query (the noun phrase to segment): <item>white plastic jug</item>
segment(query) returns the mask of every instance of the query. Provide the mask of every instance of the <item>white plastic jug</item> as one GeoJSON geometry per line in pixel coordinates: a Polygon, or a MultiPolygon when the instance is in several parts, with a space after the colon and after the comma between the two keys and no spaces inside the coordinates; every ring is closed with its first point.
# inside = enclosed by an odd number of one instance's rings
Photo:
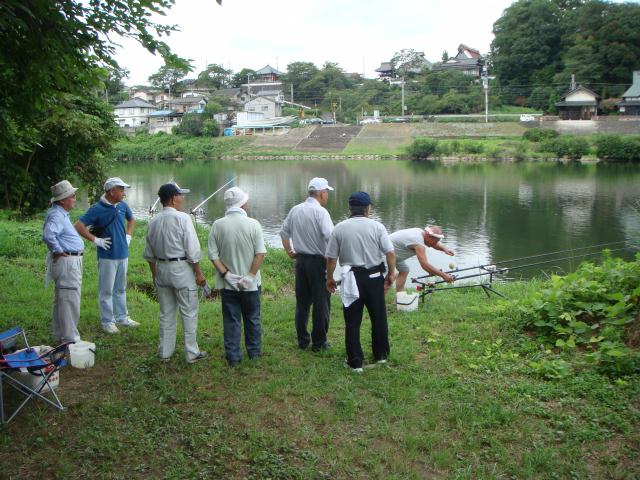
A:
{"type": "Polygon", "coordinates": [[[79,369],[90,368],[95,364],[95,351],[96,347],[94,343],[83,341],[79,341],[74,344],[69,344],[69,349],[71,366],[79,369]]]}
{"type": "Polygon", "coordinates": [[[396,296],[396,303],[397,311],[409,312],[417,310],[419,302],[418,298],[418,294],[414,293],[407,293],[403,291],[399,291],[396,296]]]}

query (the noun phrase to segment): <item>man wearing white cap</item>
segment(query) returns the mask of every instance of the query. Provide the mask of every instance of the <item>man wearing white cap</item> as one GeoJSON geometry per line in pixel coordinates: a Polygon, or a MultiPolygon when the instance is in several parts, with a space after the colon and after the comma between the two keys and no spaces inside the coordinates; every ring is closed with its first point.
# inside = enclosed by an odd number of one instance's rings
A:
{"type": "Polygon", "coordinates": [[[313,351],[318,352],[329,348],[327,341],[330,313],[330,295],[325,286],[326,264],[325,254],[329,238],[333,229],[333,223],[329,214],[325,207],[329,197],[329,192],[334,190],[325,178],[315,177],[308,183],[308,197],[306,201],[293,207],[287,215],[280,232],[283,245],[288,255],[296,260],[295,267],[295,286],[296,300],[295,323],[298,345],[301,349],[305,349],[311,342],[313,351]],[[310,337],[307,328],[309,311],[313,304],[312,321],[313,325],[310,337]]]}
{"type": "Polygon", "coordinates": [[[157,292],[160,309],[160,334],[158,356],[164,361],[169,361],[175,350],[177,327],[177,311],[179,310],[182,320],[186,359],[188,363],[193,363],[208,357],[207,353],[200,350],[197,341],[198,309],[198,294],[197,285],[204,286],[206,282],[199,265],[202,254],[195,228],[189,215],[181,211],[184,199],[183,195],[190,190],[180,188],[174,183],[161,185],[158,194],[163,207],[161,212],[149,221],[145,248],[143,256],[149,265],[157,292]]]}
{"type": "Polygon", "coordinates": [[[215,221],[212,226],[208,241],[209,257],[216,269],[216,287],[221,291],[225,354],[228,364],[233,367],[241,362],[243,355],[240,342],[243,323],[244,331],[245,345],[249,358],[256,358],[262,355],[261,343],[260,294],[261,278],[259,270],[266,252],[262,228],[258,221],[247,216],[247,212],[249,195],[238,187],[232,187],[225,192],[224,201],[226,209],[225,216],[215,221]]]}
{"type": "Polygon", "coordinates": [[[77,188],[73,187],[69,181],[64,180],[51,187],[52,197],[50,201],[52,206],[47,213],[43,229],[43,239],[49,250],[47,258],[47,279],[51,278],[55,283],[55,290],[52,314],[52,330],[55,343],[80,341],[80,337],[77,327],[79,323],[84,243],[74,228],[70,220],[69,212],[75,205],[77,188]]]}
{"type": "Polygon", "coordinates": [[[445,282],[452,282],[454,279],[450,274],[446,273],[430,264],[427,259],[426,250],[426,246],[441,251],[450,256],[456,255],[452,250],[439,243],[444,237],[442,229],[437,226],[427,225],[424,229],[418,228],[411,228],[398,231],[391,234],[390,239],[394,247],[397,261],[396,267],[399,272],[396,281],[396,292],[404,291],[405,287],[405,283],[410,270],[405,260],[415,255],[424,270],[432,275],[440,276],[445,282]]]}
{"type": "Polygon", "coordinates": [[[119,332],[118,327],[138,327],[139,323],[129,317],[126,301],[127,273],[128,266],[129,246],[132,237],[135,221],[131,210],[124,200],[126,188],[130,186],[118,177],[108,178],[104,185],[104,192],[99,201],[92,205],[82,217],[76,222],[75,227],[80,235],[95,244],[97,248],[98,268],[99,307],[101,324],[104,331],[110,334],[115,334],[119,332]]]}

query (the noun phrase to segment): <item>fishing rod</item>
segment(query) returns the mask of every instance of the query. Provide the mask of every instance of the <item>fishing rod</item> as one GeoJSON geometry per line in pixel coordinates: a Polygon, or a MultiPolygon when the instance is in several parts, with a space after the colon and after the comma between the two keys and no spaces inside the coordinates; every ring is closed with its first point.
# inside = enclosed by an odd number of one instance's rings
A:
{"type": "MultiPolygon", "coordinates": [[[[485,272],[483,272],[467,275],[460,277],[454,277],[455,281],[463,280],[483,276],[490,275],[491,280],[494,275],[499,275],[508,273],[510,270],[514,270],[533,267],[558,261],[564,261],[598,255],[602,255],[602,252],[592,252],[578,255],[552,259],[521,265],[502,267],[487,268],[485,272]]],[[[443,280],[428,282],[419,280],[426,277],[420,277],[412,278],[412,282],[420,284],[424,286],[432,287],[444,283],[448,283],[443,280]]],[[[627,247],[622,247],[620,248],[609,250],[613,252],[627,249],[627,247]]]]}
{"type": "MultiPolygon", "coordinates": [[[[154,212],[157,205],[160,200],[160,197],[158,196],[153,204],[153,205],[150,206],[148,212],[150,216],[153,215],[154,212]]],[[[169,183],[174,183],[174,179],[173,177],[169,183]]]]}
{"type": "MultiPolygon", "coordinates": [[[[561,254],[562,253],[575,252],[608,246],[617,245],[628,242],[623,240],[623,241],[610,242],[583,247],[574,248],[545,253],[506,260],[469,267],[457,269],[453,269],[445,272],[451,274],[476,269],[489,269],[498,265],[502,265],[519,261],[561,254]]],[[[416,278],[427,278],[433,275],[424,275],[416,278]]],[[[556,260],[562,260],[561,258],[556,260]]]]}
{"type": "Polygon", "coordinates": [[[210,199],[214,196],[220,191],[228,185],[237,179],[236,175],[234,178],[227,182],[218,189],[199,204],[193,208],[192,208],[190,212],[191,214],[195,214],[196,211],[210,199]]]}

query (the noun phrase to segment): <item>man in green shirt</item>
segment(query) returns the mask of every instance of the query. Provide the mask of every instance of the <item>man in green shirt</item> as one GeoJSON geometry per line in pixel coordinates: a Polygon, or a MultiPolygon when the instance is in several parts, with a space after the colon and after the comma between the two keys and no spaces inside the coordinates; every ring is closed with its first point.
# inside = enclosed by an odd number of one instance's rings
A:
{"type": "Polygon", "coordinates": [[[258,221],[247,216],[249,194],[236,187],[232,187],[224,193],[224,200],[226,209],[225,216],[215,221],[212,226],[208,242],[209,257],[216,269],[216,287],[221,291],[224,334],[225,355],[230,366],[237,366],[241,361],[243,355],[240,342],[243,321],[245,333],[245,344],[249,358],[255,358],[261,355],[260,291],[261,279],[259,269],[266,253],[262,228],[258,221]]]}

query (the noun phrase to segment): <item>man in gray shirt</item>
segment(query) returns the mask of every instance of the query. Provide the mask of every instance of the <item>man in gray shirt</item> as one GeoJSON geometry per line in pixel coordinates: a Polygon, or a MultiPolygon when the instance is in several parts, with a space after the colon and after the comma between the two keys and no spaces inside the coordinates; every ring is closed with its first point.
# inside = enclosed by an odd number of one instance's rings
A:
{"type": "Polygon", "coordinates": [[[372,322],[372,348],[374,359],[377,363],[386,363],[389,352],[388,330],[385,300],[385,294],[395,278],[395,254],[386,229],[381,223],[369,218],[372,203],[367,192],[354,192],[349,198],[350,218],[338,224],[332,233],[327,248],[327,275],[326,285],[329,292],[335,293],[337,286],[333,276],[338,258],[342,266],[350,266],[357,286],[357,299],[348,305],[343,302],[343,311],[345,322],[345,339],[347,355],[346,365],[354,371],[361,374],[364,358],[360,342],[360,328],[364,307],[366,307],[372,322]],[[383,261],[385,257],[388,265],[387,275],[383,276],[385,269],[383,261]]]}
{"type": "Polygon", "coordinates": [[[158,194],[164,209],[149,221],[145,248],[143,256],[148,262],[157,291],[160,308],[160,337],[158,355],[163,360],[168,361],[174,352],[176,340],[177,324],[176,314],[179,309],[182,318],[186,360],[189,364],[207,357],[207,353],[200,350],[197,343],[198,305],[198,296],[197,285],[203,286],[206,282],[198,264],[201,257],[200,245],[192,221],[188,214],[180,211],[187,189],[181,189],[174,183],[161,185],[158,194]]]}
{"type": "Polygon", "coordinates": [[[396,267],[399,272],[396,281],[396,292],[404,291],[405,287],[405,283],[410,270],[405,260],[413,256],[416,256],[422,268],[430,274],[436,276],[440,276],[445,282],[452,282],[454,279],[451,275],[435,267],[428,262],[426,254],[426,246],[441,251],[447,255],[454,256],[454,252],[445,246],[440,244],[440,240],[444,238],[441,227],[428,225],[424,229],[418,228],[412,228],[400,230],[390,235],[391,240],[396,254],[396,267]]]}
{"type": "Polygon", "coordinates": [[[306,201],[295,206],[291,209],[284,222],[280,234],[285,250],[290,257],[295,259],[295,285],[296,301],[295,322],[298,344],[301,349],[305,349],[311,341],[313,351],[317,352],[328,349],[327,336],[330,314],[330,295],[326,289],[325,283],[326,261],[325,254],[328,240],[333,230],[333,225],[330,215],[324,207],[327,203],[330,191],[334,190],[325,178],[315,177],[308,184],[309,195],[306,201]],[[312,318],[313,326],[310,337],[307,328],[310,306],[314,305],[312,318]]]}

